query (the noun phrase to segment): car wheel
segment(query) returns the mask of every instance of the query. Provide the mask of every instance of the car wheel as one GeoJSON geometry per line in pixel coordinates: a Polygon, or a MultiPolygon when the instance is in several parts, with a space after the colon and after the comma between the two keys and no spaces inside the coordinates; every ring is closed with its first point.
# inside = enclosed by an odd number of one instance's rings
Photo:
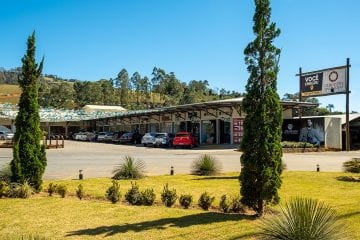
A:
{"type": "Polygon", "coordinates": [[[176,149],[178,147],[175,145],[173,145],[173,148],[176,149]]]}
{"type": "Polygon", "coordinates": [[[195,146],[192,144],[190,144],[189,147],[191,149],[195,146]]]}
{"type": "Polygon", "coordinates": [[[147,145],[146,143],[143,144],[145,148],[147,145]]]}

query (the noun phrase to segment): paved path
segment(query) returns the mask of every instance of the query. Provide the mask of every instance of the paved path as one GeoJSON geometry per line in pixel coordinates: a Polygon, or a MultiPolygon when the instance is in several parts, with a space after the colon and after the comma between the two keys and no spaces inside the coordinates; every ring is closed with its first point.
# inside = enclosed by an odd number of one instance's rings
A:
{"type": "MultiPolygon", "coordinates": [[[[130,155],[146,162],[147,175],[154,175],[169,174],[171,166],[174,166],[175,173],[190,173],[191,164],[194,159],[205,153],[210,154],[214,156],[221,161],[224,172],[240,172],[240,157],[241,153],[236,151],[232,148],[223,149],[225,146],[216,146],[217,150],[209,147],[203,147],[191,149],[174,149],[152,148],[140,146],[122,145],[68,141],[66,140],[64,149],[55,149],[47,150],[48,165],[44,177],[46,179],[70,179],[77,178],[79,169],[84,170],[84,177],[109,177],[115,165],[121,163],[122,157],[126,155],[130,155]]],[[[283,159],[287,166],[287,170],[306,171],[315,171],[317,163],[320,165],[321,171],[341,171],[343,162],[349,160],[354,157],[360,157],[360,151],[354,151],[352,152],[333,152],[299,153],[288,153],[284,154],[283,159]]],[[[12,156],[12,149],[8,149],[0,148],[0,166],[11,160],[12,156]]]]}

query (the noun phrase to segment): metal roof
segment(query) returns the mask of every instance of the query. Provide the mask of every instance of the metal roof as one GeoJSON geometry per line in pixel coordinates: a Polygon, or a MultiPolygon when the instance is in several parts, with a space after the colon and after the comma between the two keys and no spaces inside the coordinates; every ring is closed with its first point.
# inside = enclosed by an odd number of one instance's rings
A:
{"type": "MultiPolygon", "coordinates": [[[[121,117],[144,116],[163,113],[171,113],[185,111],[192,111],[201,110],[209,108],[231,107],[240,104],[244,97],[236,98],[196,103],[173,106],[168,107],[144,110],[115,111],[94,111],[88,112],[83,109],[79,110],[56,109],[48,108],[39,108],[41,122],[57,122],[76,121],[100,119],[115,117],[121,117]]],[[[15,105],[9,104],[0,104],[0,118],[9,119],[15,119],[19,108],[15,105]]],[[[311,107],[316,107],[317,104],[305,102],[280,101],[281,105],[286,109],[288,108],[311,107]]]]}

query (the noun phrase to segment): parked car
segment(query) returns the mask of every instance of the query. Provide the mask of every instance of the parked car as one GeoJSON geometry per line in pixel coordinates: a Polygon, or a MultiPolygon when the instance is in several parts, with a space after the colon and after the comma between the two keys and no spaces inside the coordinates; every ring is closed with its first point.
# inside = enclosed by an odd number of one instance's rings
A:
{"type": "Polygon", "coordinates": [[[73,134],[73,138],[74,140],[83,141],[94,141],[96,136],[96,134],[91,132],[81,132],[73,134]]]}
{"type": "Polygon", "coordinates": [[[136,132],[129,132],[131,133],[126,133],[121,136],[120,139],[120,143],[129,143],[136,144],[141,143],[142,135],[140,133],[136,132]]]}
{"type": "Polygon", "coordinates": [[[151,133],[147,133],[142,137],[141,144],[143,144],[144,146],[153,145],[155,143],[155,139],[156,133],[154,132],[149,132],[151,133]]]}
{"type": "Polygon", "coordinates": [[[155,136],[155,140],[153,145],[156,146],[164,146],[171,147],[173,144],[174,134],[170,133],[157,133],[155,136]]]}
{"type": "Polygon", "coordinates": [[[8,132],[0,131],[0,140],[12,140],[14,136],[14,133],[10,132],[8,132]]]}
{"type": "Polygon", "coordinates": [[[198,146],[198,137],[193,134],[190,132],[177,132],[173,140],[173,147],[175,148],[179,146],[186,146],[190,148],[193,148],[194,146],[198,146]]]}
{"type": "Polygon", "coordinates": [[[114,133],[114,135],[112,137],[112,141],[115,143],[119,143],[120,141],[121,136],[126,133],[128,132],[125,131],[121,131],[114,133]]]}
{"type": "Polygon", "coordinates": [[[101,133],[97,134],[97,141],[102,142],[108,142],[112,141],[112,138],[114,134],[111,132],[99,132],[101,133]]]}

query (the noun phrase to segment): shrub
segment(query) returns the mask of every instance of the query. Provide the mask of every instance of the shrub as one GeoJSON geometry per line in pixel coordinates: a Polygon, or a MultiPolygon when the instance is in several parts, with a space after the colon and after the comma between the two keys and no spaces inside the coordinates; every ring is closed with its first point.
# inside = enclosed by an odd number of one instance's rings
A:
{"type": "Polygon", "coordinates": [[[191,204],[193,199],[192,195],[181,195],[179,199],[179,201],[180,205],[186,209],[188,209],[191,204]]]}
{"type": "Polygon", "coordinates": [[[285,142],[281,142],[282,149],[283,148],[311,148],[315,147],[315,145],[307,142],[297,142],[283,141],[285,142]]]}
{"type": "Polygon", "coordinates": [[[221,170],[221,165],[219,161],[212,156],[210,155],[204,154],[197,159],[193,161],[192,166],[192,174],[199,175],[206,175],[204,176],[214,175],[218,174],[221,170]]]}
{"type": "Polygon", "coordinates": [[[240,200],[241,199],[239,195],[238,195],[234,197],[232,197],[230,206],[230,210],[235,213],[245,212],[244,211],[243,206],[240,200]]]}
{"type": "Polygon", "coordinates": [[[227,197],[226,195],[222,195],[221,198],[219,205],[220,209],[225,213],[228,213],[230,209],[231,205],[231,203],[227,197]]]}
{"type": "Polygon", "coordinates": [[[294,198],[282,207],[280,215],[263,221],[260,227],[262,231],[261,231],[260,236],[264,239],[287,239],[291,240],[304,239],[315,240],[320,239],[324,240],[337,239],[343,239],[346,234],[342,224],[339,223],[338,218],[335,211],[325,204],[316,200],[305,198],[294,198]]]}
{"type": "Polygon", "coordinates": [[[110,186],[106,192],[106,198],[113,203],[119,202],[121,194],[120,193],[120,186],[118,182],[118,181],[113,180],[112,182],[112,186],[110,186]]]}
{"type": "Polygon", "coordinates": [[[57,193],[63,198],[65,198],[66,195],[68,190],[66,186],[67,185],[59,184],[61,185],[57,185],[56,190],[57,193]]]}
{"type": "Polygon", "coordinates": [[[198,201],[198,205],[204,210],[208,210],[211,206],[215,198],[216,197],[212,197],[206,192],[204,192],[200,197],[198,201]]]}
{"type": "Polygon", "coordinates": [[[141,205],[142,200],[140,190],[139,192],[139,188],[136,183],[132,183],[131,181],[131,188],[129,189],[125,195],[125,199],[129,204],[134,205],[141,205]]]}
{"type": "Polygon", "coordinates": [[[170,207],[173,206],[177,199],[176,189],[169,190],[168,184],[166,184],[163,189],[162,193],[161,194],[161,199],[164,204],[166,207],[170,207]]]}
{"type": "Polygon", "coordinates": [[[8,183],[6,181],[2,180],[0,180],[0,198],[5,197],[7,196],[9,189],[8,183]]]}
{"type": "Polygon", "coordinates": [[[123,163],[122,163],[114,168],[113,172],[114,176],[112,178],[116,180],[123,179],[138,179],[144,177],[145,165],[144,161],[140,160],[135,160],[133,157],[129,156],[125,156],[124,159],[123,163]]]}
{"type": "Polygon", "coordinates": [[[28,198],[34,191],[27,181],[26,180],[23,184],[15,183],[10,183],[9,188],[7,195],[8,197],[15,198],[28,198]]]}
{"type": "Polygon", "coordinates": [[[360,158],[353,158],[352,160],[344,162],[343,164],[343,168],[345,172],[358,173],[360,173],[360,158]]]}
{"type": "Polygon", "coordinates": [[[156,194],[155,194],[153,189],[147,189],[141,192],[141,203],[144,205],[149,206],[153,205],[154,202],[156,197],[156,194]]]}
{"type": "Polygon", "coordinates": [[[53,183],[49,183],[47,191],[48,191],[49,196],[53,196],[51,195],[56,192],[57,186],[57,185],[53,183]]]}
{"type": "Polygon", "coordinates": [[[6,163],[8,164],[3,165],[0,170],[0,181],[4,181],[8,183],[10,183],[11,179],[11,174],[12,176],[10,164],[6,163]]]}
{"type": "Polygon", "coordinates": [[[82,184],[79,184],[77,189],[76,190],[76,196],[81,200],[84,198],[85,194],[85,192],[82,184]]]}

